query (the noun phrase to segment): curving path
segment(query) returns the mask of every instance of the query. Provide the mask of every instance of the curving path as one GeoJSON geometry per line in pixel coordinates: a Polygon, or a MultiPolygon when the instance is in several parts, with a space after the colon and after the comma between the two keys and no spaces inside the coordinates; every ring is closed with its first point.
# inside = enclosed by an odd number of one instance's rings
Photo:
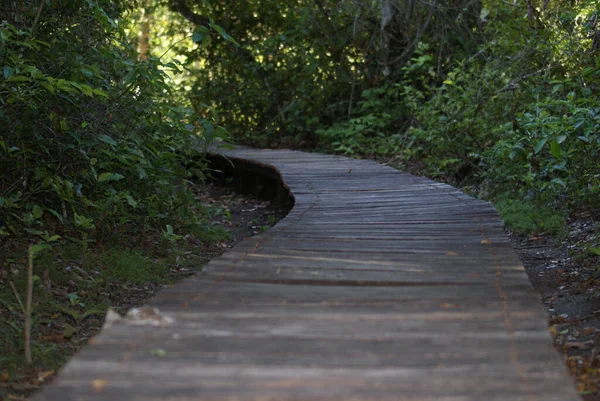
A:
{"type": "Polygon", "coordinates": [[[546,329],[546,316],[520,262],[504,234],[502,222],[491,204],[468,197],[453,187],[417,177],[368,161],[282,150],[267,151],[238,148],[224,152],[234,161],[249,160],[256,166],[274,166],[295,198],[293,211],[269,231],[241,242],[226,254],[210,262],[203,272],[159,293],[150,303],[174,321],[162,317],[163,327],[136,325],[124,319],[94,339],[35,400],[89,400],[328,401],[571,401],[580,400],[546,329]]]}

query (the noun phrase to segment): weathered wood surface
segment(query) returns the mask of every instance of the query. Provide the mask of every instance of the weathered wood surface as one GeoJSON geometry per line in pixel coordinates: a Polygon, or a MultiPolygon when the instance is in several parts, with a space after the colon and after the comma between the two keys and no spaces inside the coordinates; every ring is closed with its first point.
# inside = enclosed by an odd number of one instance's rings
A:
{"type": "Polygon", "coordinates": [[[230,157],[250,160],[275,167],[295,197],[295,206],[288,216],[267,232],[245,240],[207,266],[202,273],[159,293],[150,303],[175,320],[171,327],[141,327],[122,322],[103,332],[66,366],[56,381],[34,399],[39,400],[99,400],[322,401],[333,400],[388,401],[566,401],[579,399],[547,332],[546,316],[521,264],[505,236],[499,216],[488,203],[471,198],[451,187],[367,161],[289,151],[266,151],[238,148],[224,152],[230,157]]]}

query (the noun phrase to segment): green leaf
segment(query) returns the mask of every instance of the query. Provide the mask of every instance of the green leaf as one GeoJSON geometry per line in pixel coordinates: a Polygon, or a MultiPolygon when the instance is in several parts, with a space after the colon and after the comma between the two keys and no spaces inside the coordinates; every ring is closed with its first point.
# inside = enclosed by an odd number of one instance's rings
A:
{"type": "Polygon", "coordinates": [[[600,247],[589,247],[588,250],[591,254],[598,256],[600,256],[600,247]]]}
{"type": "Polygon", "coordinates": [[[550,145],[550,151],[552,155],[556,158],[559,158],[561,155],[561,147],[559,143],[555,140],[553,140],[550,145]]]}
{"type": "Polygon", "coordinates": [[[53,94],[55,94],[56,93],[55,88],[53,85],[47,82],[39,82],[39,84],[49,92],[53,94]]]}
{"type": "Polygon", "coordinates": [[[534,154],[538,154],[547,142],[547,139],[542,139],[538,141],[534,148],[534,154]]]}
{"type": "Polygon", "coordinates": [[[204,38],[205,34],[204,33],[194,32],[192,36],[192,41],[196,43],[201,42],[204,38]]]}
{"type": "Polygon", "coordinates": [[[50,249],[50,246],[46,244],[42,243],[39,243],[32,246],[31,247],[31,251],[34,256],[38,253],[46,249],[50,249]]]}
{"type": "Polygon", "coordinates": [[[28,228],[24,228],[24,232],[25,231],[30,234],[41,236],[44,235],[44,232],[39,230],[28,228]]]}
{"type": "Polygon", "coordinates": [[[134,208],[136,208],[138,204],[133,198],[131,195],[127,194],[126,196],[125,194],[125,198],[128,204],[134,208]]]}
{"type": "Polygon", "coordinates": [[[155,348],[150,350],[151,355],[161,357],[166,357],[167,355],[167,351],[163,349],[159,348],[155,348]]]}
{"type": "Polygon", "coordinates": [[[565,135],[559,135],[561,136],[557,136],[556,141],[560,144],[561,144],[566,140],[567,136],[565,135]]]}
{"type": "Polygon", "coordinates": [[[98,139],[113,146],[117,146],[118,142],[109,136],[105,134],[103,134],[98,136],[98,139]]]}
{"type": "Polygon", "coordinates": [[[28,77],[24,76],[17,76],[13,75],[7,79],[7,82],[23,82],[32,80],[28,77]]]}
{"type": "Polygon", "coordinates": [[[136,80],[137,76],[137,71],[136,69],[132,69],[125,75],[124,80],[125,84],[129,84],[136,80]]]}
{"type": "Polygon", "coordinates": [[[122,175],[117,173],[103,173],[98,176],[98,182],[101,182],[118,181],[124,178],[126,178],[122,175]]]}
{"type": "Polygon", "coordinates": [[[5,79],[9,79],[13,74],[13,69],[9,66],[5,65],[3,68],[3,72],[5,79]]]}
{"type": "Polygon", "coordinates": [[[226,40],[230,42],[235,44],[235,45],[239,46],[239,43],[232,38],[222,27],[216,24],[211,24],[211,27],[218,33],[226,40]]]}
{"type": "Polygon", "coordinates": [[[65,323],[64,326],[63,336],[68,339],[70,338],[77,333],[77,329],[71,325],[67,323],[65,323]]]}
{"type": "Polygon", "coordinates": [[[487,16],[489,15],[490,11],[490,10],[484,7],[483,7],[480,12],[480,19],[484,21],[485,21],[487,16]]]}
{"type": "Polygon", "coordinates": [[[61,312],[71,317],[75,320],[79,320],[80,319],[80,315],[79,312],[73,309],[65,307],[61,305],[56,305],[55,307],[61,312]]]}
{"type": "Polygon", "coordinates": [[[91,309],[84,312],[84,313],[80,315],[80,318],[81,320],[86,318],[92,315],[102,315],[106,312],[105,311],[98,309],[91,309]]]}
{"type": "Polygon", "coordinates": [[[47,209],[47,211],[53,215],[62,223],[64,223],[63,220],[63,216],[59,214],[56,210],[52,209],[47,209]]]}
{"type": "Polygon", "coordinates": [[[102,90],[94,88],[92,91],[95,94],[102,97],[107,98],[108,98],[108,94],[102,90]]]}
{"type": "Polygon", "coordinates": [[[33,216],[37,219],[41,218],[43,214],[43,211],[39,205],[34,205],[32,211],[33,216]]]}

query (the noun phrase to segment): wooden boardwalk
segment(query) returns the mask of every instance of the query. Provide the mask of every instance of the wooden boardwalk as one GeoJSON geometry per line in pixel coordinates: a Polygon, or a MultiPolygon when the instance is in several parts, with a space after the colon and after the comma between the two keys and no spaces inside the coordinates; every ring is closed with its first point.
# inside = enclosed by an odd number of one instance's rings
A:
{"type": "Polygon", "coordinates": [[[289,151],[264,151],[239,148],[225,152],[228,156],[274,166],[295,198],[295,208],[271,230],[241,242],[228,253],[210,262],[203,272],[159,293],[149,304],[175,320],[158,327],[138,325],[122,320],[93,340],[35,400],[90,400],[323,401],[572,401],[580,400],[548,333],[545,314],[519,260],[505,236],[500,218],[490,204],[468,197],[456,189],[367,161],[289,151]]]}

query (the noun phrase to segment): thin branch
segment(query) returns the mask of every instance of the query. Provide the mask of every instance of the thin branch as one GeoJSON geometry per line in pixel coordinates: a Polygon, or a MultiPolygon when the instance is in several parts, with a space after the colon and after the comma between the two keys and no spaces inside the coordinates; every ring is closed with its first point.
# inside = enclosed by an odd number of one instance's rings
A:
{"type": "Polygon", "coordinates": [[[179,12],[182,16],[191,22],[195,24],[200,26],[204,26],[208,28],[210,27],[210,19],[204,16],[197,14],[189,8],[184,0],[171,0],[171,8],[175,11],[179,12]]]}
{"type": "Polygon", "coordinates": [[[12,280],[10,280],[9,283],[13,291],[15,297],[24,315],[26,314],[26,310],[22,302],[18,292],[12,280]]]}
{"type": "Polygon", "coordinates": [[[30,245],[28,252],[28,271],[27,292],[26,303],[25,326],[25,356],[27,364],[32,364],[31,339],[31,321],[32,309],[33,287],[33,249],[30,245]]]}
{"type": "Polygon", "coordinates": [[[35,28],[38,22],[42,12],[45,1],[46,0],[40,0],[40,4],[37,11],[36,16],[32,25],[31,30],[33,31],[35,28]]]}
{"type": "Polygon", "coordinates": [[[518,88],[517,84],[522,81],[533,76],[541,74],[549,71],[559,66],[559,64],[555,64],[531,73],[518,77],[512,80],[502,88],[494,92],[493,94],[496,95],[503,92],[517,89],[518,88]]]}

